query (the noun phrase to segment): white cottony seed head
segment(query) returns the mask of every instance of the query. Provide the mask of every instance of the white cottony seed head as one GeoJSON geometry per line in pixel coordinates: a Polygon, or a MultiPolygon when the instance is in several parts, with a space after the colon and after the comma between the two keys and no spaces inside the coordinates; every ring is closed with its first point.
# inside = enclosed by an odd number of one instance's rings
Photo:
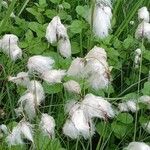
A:
{"type": "Polygon", "coordinates": [[[55,128],[55,122],[54,118],[50,116],[47,114],[42,114],[42,117],[39,125],[44,135],[48,136],[50,138],[54,138],[55,136],[54,130],[55,128]]]}
{"type": "Polygon", "coordinates": [[[58,47],[57,48],[60,53],[63,57],[67,58],[71,57],[71,44],[69,39],[67,38],[61,38],[58,42],[58,47]]]}
{"type": "Polygon", "coordinates": [[[129,143],[129,145],[124,149],[129,150],[150,150],[150,146],[146,144],[143,142],[133,142],[129,143]]]}
{"type": "Polygon", "coordinates": [[[148,11],[147,7],[143,7],[139,9],[138,12],[138,17],[139,21],[144,21],[148,23],[150,19],[149,11],[148,11]]]}
{"type": "Polygon", "coordinates": [[[73,80],[70,80],[68,81],[63,84],[65,89],[69,92],[79,94],[81,93],[81,89],[79,83],[73,80]]]}
{"type": "Polygon", "coordinates": [[[5,34],[1,40],[0,42],[0,46],[3,52],[8,55],[11,59],[11,60],[16,61],[17,59],[21,59],[22,57],[22,51],[18,46],[18,37],[16,35],[10,34],[5,34]]]}
{"type": "Polygon", "coordinates": [[[51,84],[57,83],[61,83],[63,78],[66,74],[66,71],[64,70],[52,70],[44,72],[43,73],[41,77],[42,79],[51,84]]]}
{"type": "Polygon", "coordinates": [[[85,62],[84,64],[84,59],[82,58],[78,58],[78,57],[74,59],[71,64],[67,72],[68,77],[69,76],[72,76],[79,77],[77,76],[82,77],[82,75],[84,70],[85,62]]]}
{"type": "Polygon", "coordinates": [[[8,77],[8,81],[10,81],[17,84],[18,85],[20,85],[26,87],[29,85],[30,81],[29,77],[27,72],[22,72],[18,73],[16,77],[12,77],[10,76],[8,77]]]}
{"type": "Polygon", "coordinates": [[[51,70],[53,66],[54,62],[54,60],[50,57],[43,56],[39,55],[34,55],[36,56],[33,56],[29,58],[27,66],[29,70],[29,72],[33,73],[42,74],[43,72],[51,70]]]}

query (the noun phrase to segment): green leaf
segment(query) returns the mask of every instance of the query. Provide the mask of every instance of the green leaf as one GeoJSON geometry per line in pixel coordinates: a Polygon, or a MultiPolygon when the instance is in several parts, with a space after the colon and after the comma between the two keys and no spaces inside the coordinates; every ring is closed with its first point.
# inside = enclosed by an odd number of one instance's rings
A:
{"type": "Polygon", "coordinates": [[[36,22],[29,22],[28,27],[29,25],[29,27],[32,31],[36,32],[37,36],[42,38],[43,37],[45,36],[45,27],[42,25],[36,22]]]}
{"type": "Polygon", "coordinates": [[[51,2],[55,4],[59,4],[61,0],[50,0],[51,2]]]}
{"type": "Polygon", "coordinates": [[[128,35],[128,37],[124,40],[123,45],[125,49],[127,49],[131,47],[133,44],[134,46],[134,38],[132,36],[128,35]]]}
{"type": "Polygon", "coordinates": [[[70,28],[71,32],[76,34],[77,33],[81,33],[83,29],[87,28],[86,27],[86,23],[82,21],[78,20],[74,20],[70,26],[70,28]]]}
{"type": "Polygon", "coordinates": [[[133,122],[133,118],[132,115],[131,115],[128,113],[121,113],[117,116],[116,120],[117,118],[117,121],[119,121],[125,124],[131,124],[133,122]]]}
{"type": "Polygon", "coordinates": [[[145,50],[143,54],[143,57],[149,61],[150,61],[150,51],[149,50],[145,50]]]}
{"type": "Polygon", "coordinates": [[[46,16],[51,19],[55,16],[57,15],[57,11],[54,9],[47,9],[45,13],[46,16]]]}
{"type": "Polygon", "coordinates": [[[142,90],[143,95],[149,95],[150,97],[150,82],[145,82],[144,87],[142,90]]]}
{"type": "Polygon", "coordinates": [[[60,82],[60,84],[57,84],[51,85],[45,82],[44,81],[43,86],[45,93],[49,94],[53,94],[61,92],[63,88],[63,86],[60,82]]]}
{"type": "Polygon", "coordinates": [[[65,9],[70,9],[71,7],[71,5],[69,3],[65,2],[63,2],[62,5],[65,9]]]}
{"type": "Polygon", "coordinates": [[[89,9],[87,5],[83,6],[77,6],[76,9],[77,14],[86,19],[87,19],[88,15],[89,10],[88,12],[89,9]]]}

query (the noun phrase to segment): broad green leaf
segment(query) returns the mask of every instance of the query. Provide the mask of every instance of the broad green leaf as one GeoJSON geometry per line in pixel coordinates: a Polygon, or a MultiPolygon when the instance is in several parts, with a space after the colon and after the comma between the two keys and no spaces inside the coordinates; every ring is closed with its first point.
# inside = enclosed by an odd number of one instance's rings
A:
{"type": "Polygon", "coordinates": [[[144,85],[144,88],[142,90],[143,95],[149,95],[150,97],[150,82],[146,82],[144,85]]]}
{"type": "Polygon", "coordinates": [[[76,9],[77,14],[86,19],[88,18],[88,14],[89,10],[88,12],[89,9],[87,5],[83,6],[77,6],[76,9]]]}
{"type": "Polygon", "coordinates": [[[86,27],[86,23],[82,21],[78,20],[74,20],[70,26],[70,28],[71,32],[76,34],[77,33],[81,33],[83,29],[87,28],[86,27]]]}
{"type": "Polygon", "coordinates": [[[57,11],[54,9],[47,9],[45,13],[46,16],[51,19],[55,16],[57,15],[57,11]]]}
{"type": "Polygon", "coordinates": [[[55,4],[59,4],[61,0],[50,0],[51,2],[55,4]]]}
{"type": "Polygon", "coordinates": [[[80,47],[79,43],[75,42],[71,42],[72,54],[76,54],[80,52],[80,47]]]}
{"type": "Polygon", "coordinates": [[[131,115],[128,113],[121,113],[117,116],[116,120],[117,118],[117,121],[119,121],[125,124],[131,124],[133,122],[133,118],[132,115],[131,115]]]}
{"type": "Polygon", "coordinates": [[[123,45],[125,49],[127,49],[131,47],[133,44],[134,46],[134,38],[132,36],[128,35],[128,37],[124,40],[123,45]]]}
{"type": "Polygon", "coordinates": [[[65,9],[70,9],[71,7],[71,5],[69,3],[65,2],[63,2],[62,5],[65,9]]]}

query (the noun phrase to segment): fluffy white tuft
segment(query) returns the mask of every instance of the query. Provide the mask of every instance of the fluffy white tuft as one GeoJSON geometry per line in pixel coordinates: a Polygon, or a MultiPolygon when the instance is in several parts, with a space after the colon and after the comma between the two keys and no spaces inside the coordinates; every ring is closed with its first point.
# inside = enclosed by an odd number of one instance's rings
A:
{"type": "Polygon", "coordinates": [[[150,150],[150,146],[146,144],[143,142],[133,142],[129,143],[129,145],[125,148],[128,150],[150,150]]]}
{"type": "Polygon", "coordinates": [[[147,8],[148,7],[143,7],[139,9],[138,12],[138,17],[139,21],[142,21],[149,22],[150,17],[149,12],[147,8]]]}
{"type": "Polygon", "coordinates": [[[6,125],[2,124],[0,125],[0,129],[4,134],[8,134],[8,129],[6,125]]]}
{"type": "Polygon", "coordinates": [[[121,113],[122,112],[129,112],[127,111],[135,112],[140,109],[138,108],[140,107],[136,106],[136,101],[134,100],[129,100],[126,102],[120,103],[119,102],[118,107],[121,113]]]}
{"type": "Polygon", "coordinates": [[[71,44],[69,39],[67,38],[61,38],[58,42],[58,48],[57,46],[58,50],[63,57],[67,58],[71,57],[71,44]]]}
{"type": "Polygon", "coordinates": [[[34,94],[35,96],[36,104],[39,105],[40,105],[40,103],[44,101],[45,97],[45,95],[44,90],[40,82],[35,80],[32,80],[28,86],[28,91],[34,94]]]}
{"type": "Polygon", "coordinates": [[[80,94],[81,93],[81,89],[79,83],[73,80],[68,80],[70,81],[65,82],[63,85],[66,90],[71,93],[75,93],[80,94]]]}
{"type": "Polygon", "coordinates": [[[1,40],[0,44],[1,46],[2,51],[6,54],[12,59],[10,60],[16,61],[17,59],[21,59],[22,57],[22,51],[18,46],[18,37],[16,35],[10,34],[5,34],[1,40]]]}
{"type": "Polygon", "coordinates": [[[111,8],[100,2],[101,3],[98,3],[95,5],[93,17],[93,31],[96,36],[100,38],[104,38],[108,36],[109,35],[109,31],[111,28],[111,23],[112,15],[111,8]]]}
{"type": "Polygon", "coordinates": [[[62,78],[66,75],[66,71],[64,70],[49,70],[51,71],[47,71],[42,74],[41,78],[47,82],[51,84],[57,83],[61,83],[62,82],[62,78]]]}
{"type": "Polygon", "coordinates": [[[80,133],[79,132],[71,120],[67,120],[64,125],[63,128],[63,133],[67,136],[68,136],[73,139],[77,139],[79,137],[80,133]]]}
{"type": "Polygon", "coordinates": [[[111,118],[115,116],[115,113],[110,103],[102,98],[103,97],[99,97],[92,94],[87,94],[82,102],[82,110],[83,108],[89,117],[90,118],[94,118],[96,117],[104,119],[111,118]]]}
{"type": "Polygon", "coordinates": [[[53,66],[54,62],[54,60],[50,57],[43,56],[39,55],[34,55],[36,56],[33,56],[29,58],[27,66],[29,70],[29,72],[33,73],[42,74],[43,72],[51,70],[53,66]]]}
{"type": "Polygon", "coordinates": [[[10,81],[17,84],[18,85],[20,85],[26,87],[29,85],[30,81],[29,77],[27,72],[21,72],[19,73],[18,73],[16,77],[9,76],[8,79],[8,81],[10,81]]]}
{"type": "Polygon", "coordinates": [[[61,22],[59,16],[55,16],[49,24],[46,30],[46,35],[45,36],[48,42],[52,44],[57,42],[57,27],[60,23],[61,25],[61,22]]]}
{"type": "Polygon", "coordinates": [[[148,40],[150,43],[150,23],[144,22],[143,20],[143,22],[139,24],[136,31],[135,36],[137,39],[144,38],[148,40]]]}
{"type": "Polygon", "coordinates": [[[55,121],[53,117],[52,117],[47,114],[42,114],[42,117],[39,125],[44,135],[48,136],[50,138],[54,138],[55,136],[54,129],[55,131],[55,121]]]}
{"type": "Polygon", "coordinates": [[[28,117],[30,121],[31,120],[34,118],[35,118],[36,114],[36,108],[35,110],[36,106],[36,101],[37,101],[34,94],[32,93],[26,93],[26,94],[20,97],[19,102],[23,108],[23,109],[28,117]]]}
{"type": "Polygon", "coordinates": [[[77,76],[81,77],[84,70],[85,62],[84,64],[84,59],[82,58],[78,58],[78,57],[74,59],[71,64],[67,72],[67,75],[70,76],[74,76],[79,77],[77,76]]]}

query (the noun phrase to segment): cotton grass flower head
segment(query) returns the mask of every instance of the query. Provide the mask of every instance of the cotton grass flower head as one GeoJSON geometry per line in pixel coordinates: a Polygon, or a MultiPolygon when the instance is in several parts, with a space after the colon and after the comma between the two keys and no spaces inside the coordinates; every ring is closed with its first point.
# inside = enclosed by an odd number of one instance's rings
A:
{"type": "Polygon", "coordinates": [[[73,100],[66,104],[65,109],[66,113],[69,113],[69,118],[64,125],[63,129],[63,133],[73,139],[75,139],[79,137],[79,136],[83,136],[86,139],[91,137],[92,136],[93,136],[95,129],[94,125],[92,121],[93,120],[90,120],[84,110],[85,109],[82,109],[81,103],[77,102],[73,100]],[[74,130],[71,132],[69,131],[74,130]]]}
{"type": "Polygon", "coordinates": [[[144,21],[148,23],[150,19],[149,11],[148,11],[147,7],[143,7],[139,9],[138,12],[138,20],[140,21],[144,21]]]}
{"type": "Polygon", "coordinates": [[[111,6],[111,2],[109,1],[102,1],[98,0],[95,5],[93,16],[93,31],[96,36],[102,39],[108,36],[109,35],[109,31],[111,28],[111,21],[112,17],[111,6]]]}
{"type": "Polygon", "coordinates": [[[29,72],[33,73],[42,74],[43,72],[51,70],[53,68],[54,60],[50,57],[43,56],[39,55],[35,55],[35,56],[30,57],[28,61],[27,66],[29,70],[29,72]]]}
{"type": "Polygon", "coordinates": [[[87,114],[89,118],[94,118],[96,117],[104,119],[111,118],[113,118],[115,115],[115,113],[110,103],[101,97],[96,96],[90,93],[91,94],[87,94],[83,100],[82,103],[82,109],[84,109],[87,114]]]}
{"type": "Polygon", "coordinates": [[[67,38],[62,38],[58,41],[58,45],[57,48],[60,53],[63,57],[67,58],[71,57],[71,44],[69,39],[67,38]]]}
{"type": "Polygon", "coordinates": [[[63,85],[66,90],[71,93],[73,93],[80,94],[81,92],[81,88],[78,82],[77,82],[73,80],[68,80],[70,81],[65,82],[63,85]]]}
{"type": "Polygon", "coordinates": [[[144,95],[140,97],[139,102],[145,103],[146,104],[150,104],[150,96],[146,95],[144,95]]]}
{"type": "Polygon", "coordinates": [[[140,23],[137,28],[135,35],[136,39],[139,39],[144,38],[148,40],[150,43],[150,23],[144,22],[144,21],[140,23]]]}
{"type": "Polygon", "coordinates": [[[55,16],[49,24],[46,30],[46,35],[45,36],[48,41],[48,42],[52,44],[57,42],[57,27],[60,23],[61,25],[61,22],[59,16],[55,16]]]}
{"type": "Polygon", "coordinates": [[[66,74],[66,71],[64,70],[49,70],[51,71],[47,71],[42,74],[41,78],[45,81],[51,84],[60,83],[61,83],[63,78],[66,74]]]}
{"type": "Polygon", "coordinates": [[[108,87],[108,86],[110,82],[110,72],[109,67],[107,61],[107,56],[106,51],[102,48],[96,46],[92,49],[91,49],[85,57],[86,61],[86,65],[84,69],[84,73],[86,77],[87,75],[87,79],[92,88],[96,90],[108,87]]]}
{"type": "Polygon", "coordinates": [[[85,62],[83,58],[78,58],[78,57],[74,59],[71,64],[67,72],[67,75],[70,76],[82,77],[82,74],[84,70],[85,62]]]}
{"type": "Polygon", "coordinates": [[[63,127],[63,134],[67,136],[68,136],[73,139],[77,139],[79,137],[80,133],[79,132],[71,120],[66,120],[66,121],[63,127]]]}
{"type": "Polygon", "coordinates": [[[26,112],[25,113],[29,119],[29,120],[33,120],[35,118],[36,114],[36,108],[37,100],[34,94],[29,92],[30,93],[27,93],[20,97],[19,101],[18,102],[22,105],[20,106],[24,108],[22,109],[26,112]]]}
{"type": "Polygon", "coordinates": [[[37,106],[38,105],[40,105],[40,103],[44,101],[45,97],[44,89],[43,88],[40,82],[35,80],[32,80],[28,86],[28,91],[34,94],[35,96],[37,106]]]}
{"type": "Polygon", "coordinates": [[[134,61],[135,65],[135,68],[138,68],[140,64],[141,60],[141,52],[142,54],[141,49],[136,49],[135,52],[135,57],[134,61]]]}
{"type": "Polygon", "coordinates": [[[14,127],[12,131],[6,138],[6,140],[8,144],[8,145],[12,146],[10,145],[17,145],[24,144],[23,139],[24,138],[32,142],[32,143],[34,142],[33,139],[33,133],[32,126],[29,122],[23,121],[22,121],[18,123],[16,127],[14,127]]]}
{"type": "Polygon", "coordinates": [[[137,104],[136,106],[136,101],[134,100],[129,100],[125,102],[123,102],[118,104],[118,109],[119,107],[120,112],[127,112],[132,111],[130,112],[135,112],[139,110],[139,106],[137,104]]]}
{"type": "Polygon", "coordinates": [[[8,81],[10,81],[17,84],[18,85],[20,85],[26,87],[29,85],[30,81],[29,76],[27,72],[21,72],[19,73],[18,73],[16,77],[9,76],[8,79],[8,81]]]}
{"type": "Polygon", "coordinates": [[[39,125],[44,135],[48,136],[50,138],[54,138],[55,136],[55,131],[54,133],[55,127],[55,121],[53,117],[47,114],[42,114],[42,117],[39,125]]]}
{"type": "Polygon", "coordinates": [[[21,59],[22,57],[22,51],[18,46],[18,37],[16,35],[10,34],[5,34],[1,40],[0,43],[1,43],[0,46],[1,50],[2,48],[3,53],[7,54],[11,59],[12,61],[16,61],[17,59],[21,59]]]}
{"type": "Polygon", "coordinates": [[[148,145],[143,142],[133,142],[129,143],[129,145],[123,150],[150,150],[150,146],[148,145]]]}

